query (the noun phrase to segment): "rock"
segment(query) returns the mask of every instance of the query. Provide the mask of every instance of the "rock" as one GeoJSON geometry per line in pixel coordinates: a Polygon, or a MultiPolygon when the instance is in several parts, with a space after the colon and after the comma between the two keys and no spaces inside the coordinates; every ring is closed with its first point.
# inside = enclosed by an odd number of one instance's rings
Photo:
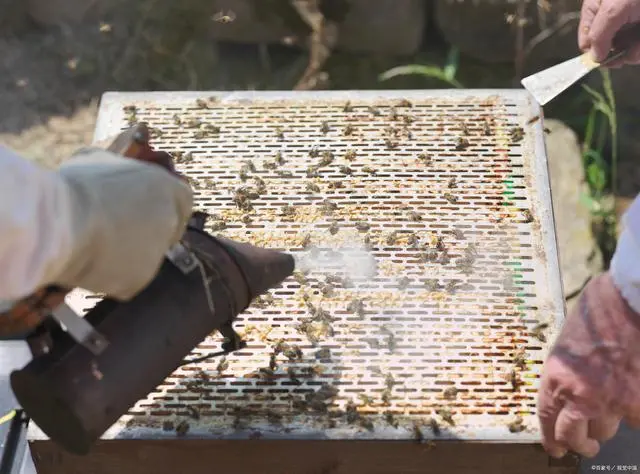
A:
{"type": "Polygon", "coordinates": [[[552,190],[553,206],[560,261],[565,295],[570,296],[578,292],[589,278],[602,270],[603,266],[602,256],[591,230],[591,215],[580,199],[581,194],[587,191],[580,147],[577,136],[569,127],[556,120],[545,120],[545,125],[550,131],[546,139],[547,152],[552,190]]]}
{"type": "MultiPolygon", "coordinates": [[[[435,22],[442,34],[449,43],[459,48],[461,52],[477,59],[494,63],[514,61],[516,50],[516,30],[515,23],[510,24],[507,20],[507,16],[515,13],[518,0],[436,0],[435,5],[435,22]]],[[[525,40],[525,47],[530,40],[543,31],[555,30],[561,20],[565,25],[544,41],[533,47],[526,62],[528,71],[538,69],[541,64],[549,63],[568,58],[578,53],[577,38],[577,13],[580,9],[581,0],[563,0],[549,3],[554,5],[548,13],[537,6],[538,2],[529,1],[526,10],[526,17],[529,21],[524,28],[525,40]]]]}
{"type": "Polygon", "coordinates": [[[4,36],[15,35],[27,30],[29,26],[29,17],[27,7],[24,1],[6,0],[0,0],[0,12],[3,12],[0,16],[0,35],[4,36]]]}
{"type": "Polygon", "coordinates": [[[89,12],[95,12],[111,0],[95,0],[91,1],[83,0],[26,0],[25,2],[28,6],[28,10],[31,17],[35,22],[42,26],[53,26],[62,24],[79,23],[87,19],[89,12]]]}
{"type": "MultiPolygon", "coordinates": [[[[414,54],[419,48],[423,39],[426,22],[426,2],[419,0],[376,0],[373,5],[370,0],[350,0],[348,10],[342,8],[343,2],[336,0],[323,2],[330,7],[326,10],[340,23],[338,49],[345,51],[400,55],[414,54]]],[[[308,32],[308,28],[286,2],[279,0],[214,0],[216,10],[227,15],[232,11],[235,18],[231,23],[213,22],[212,33],[217,40],[245,43],[264,43],[281,44],[291,37],[304,37],[308,32]]]]}

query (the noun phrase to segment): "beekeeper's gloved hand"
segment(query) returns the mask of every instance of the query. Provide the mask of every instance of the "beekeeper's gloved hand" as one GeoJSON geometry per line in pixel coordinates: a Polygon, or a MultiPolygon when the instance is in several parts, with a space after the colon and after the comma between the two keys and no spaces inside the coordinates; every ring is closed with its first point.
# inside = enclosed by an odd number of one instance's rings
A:
{"type": "Polygon", "coordinates": [[[169,247],[182,237],[192,210],[192,191],[185,182],[159,166],[127,158],[96,148],[82,149],[55,171],[46,170],[0,146],[0,284],[0,300],[14,300],[27,296],[37,289],[53,284],[70,288],[79,287],[94,292],[106,294],[115,299],[128,300],[148,285],[155,276],[169,247]]]}
{"type": "Polygon", "coordinates": [[[621,237],[609,271],[591,280],[584,289],[573,311],[569,314],[544,366],[538,403],[544,445],[551,456],[560,457],[570,450],[587,457],[593,457],[598,453],[601,443],[615,436],[622,418],[633,427],[640,427],[640,203],[637,198],[625,216],[626,227],[621,237]]]}
{"type": "MultiPolygon", "coordinates": [[[[640,21],[640,0],[584,0],[582,7],[579,29],[579,36],[578,40],[580,49],[584,51],[590,50],[596,61],[601,62],[606,58],[613,46],[613,40],[616,35],[623,27],[640,21]]],[[[609,64],[608,67],[619,67],[625,64],[640,64],[640,44],[636,44],[624,57],[609,64]]]]}

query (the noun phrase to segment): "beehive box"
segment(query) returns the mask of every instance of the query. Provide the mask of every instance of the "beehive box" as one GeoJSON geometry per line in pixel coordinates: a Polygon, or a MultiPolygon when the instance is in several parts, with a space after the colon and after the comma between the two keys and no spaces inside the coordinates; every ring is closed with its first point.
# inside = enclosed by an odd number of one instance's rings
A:
{"type": "MultiPolygon", "coordinates": [[[[57,472],[54,466],[112,472],[99,458],[108,451],[118,468],[145,458],[141,472],[163,472],[172,458],[188,457],[189,470],[209,472],[205,459],[242,472],[424,472],[424,462],[459,473],[480,463],[505,473],[550,467],[537,443],[536,394],[541,365],[563,319],[563,302],[540,109],[525,91],[443,91],[171,93],[106,93],[100,108],[96,137],[99,141],[140,120],[150,124],[154,147],[175,153],[178,168],[194,185],[197,207],[213,215],[208,230],[241,241],[295,253],[301,271],[255,302],[238,319],[235,326],[249,347],[226,357],[181,367],[110,430],[91,456],[80,465],[34,434],[32,447],[39,446],[45,472],[57,472]],[[510,446],[509,455],[479,460],[502,446],[510,446]]],[[[214,333],[193,351],[192,358],[218,350],[221,338],[214,333]]],[[[69,302],[81,311],[90,308],[97,296],[76,292],[69,302]]]]}

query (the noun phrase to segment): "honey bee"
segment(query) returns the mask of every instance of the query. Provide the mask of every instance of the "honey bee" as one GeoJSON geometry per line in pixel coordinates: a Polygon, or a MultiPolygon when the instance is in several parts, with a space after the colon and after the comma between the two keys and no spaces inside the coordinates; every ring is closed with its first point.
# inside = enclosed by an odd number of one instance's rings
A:
{"type": "Polygon", "coordinates": [[[376,170],[373,168],[369,166],[363,166],[362,168],[362,172],[374,175],[376,174],[376,170]]]}
{"type": "Polygon", "coordinates": [[[456,179],[457,178],[453,177],[448,181],[448,188],[452,188],[456,187],[457,183],[456,179]]]}
{"type": "Polygon", "coordinates": [[[518,433],[524,431],[525,427],[523,418],[519,416],[512,421],[507,425],[511,433],[518,433]]]}
{"type": "Polygon", "coordinates": [[[188,432],[190,427],[188,422],[184,421],[181,421],[175,428],[176,434],[179,436],[184,436],[188,432]]]}
{"type": "Polygon", "coordinates": [[[344,159],[348,161],[352,161],[355,160],[356,156],[356,152],[353,150],[348,150],[345,152],[344,159]]]}
{"type": "Polygon", "coordinates": [[[275,174],[282,178],[291,178],[293,177],[293,173],[291,171],[285,170],[277,170],[276,169],[275,174]]]}
{"type": "Polygon", "coordinates": [[[292,367],[288,367],[287,370],[287,374],[292,383],[296,385],[300,385],[303,383],[297,377],[297,373],[295,369],[292,367]]]}
{"type": "Polygon", "coordinates": [[[354,299],[348,304],[346,310],[356,315],[361,319],[363,319],[365,314],[365,309],[364,304],[362,299],[354,299]]]}
{"type": "Polygon", "coordinates": [[[532,213],[531,210],[527,209],[523,209],[521,212],[525,223],[529,223],[533,222],[534,218],[532,213]]]}
{"type": "Polygon", "coordinates": [[[455,422],[453,418],[453,416],[450,410],[444,408],[442,409],[438,409],[436,412],[443,420],[452,426],[455,426],[455,422]]]}
{"type": "Polygon", "coordinates": [[[460,137],[459,137],[456,142],[455,150],[460,151],[467,149],[469,146],[470,148],[470,143],[466,138],[460,137]]]}
{"type": "Polygon", "coordinates": [[[453,229],[451,232],[451,233],[455,238],[459,240],[463,240],[465,237],[463,231],[462,231],[459,229],[453,229]]]}
{"type": "Polygon", "coordinates": [[[276,138],[280,141],[284,140],[284,132],[282,128],[280,127],[276,127],[276,132],[275,130],[276,138]]]}
{"type": "Polygon", "coordinates": [[[328,230],[331,235],[334,235],[338,233],[340,229],[339,224],[335,221],[333,221],[330,226],[328,230]]]}
{"type": "Polygon", "coordinates": [[[403,118],[403,120],[404,124],[409,125],[415,121],[415,120],[412,116],[408,115],[404,115],[403,118]]]}
{"type": "Polygon", "coordinates": [[[423,435],[421,426],[416,422],[414,422],[412,426],[413,438],[416,441],[420,443],[425,440],[423,435]]]}
{"type": "Polygon", "coordinates": [[[303,248],[305,249],[310,245],[311,241],[311,234],[307,233],[308,234],[305,234],[301,242],[302,249],[303,248]]]}
{"type": "Polygon", "coordinates": [[[373,432],[375,429],[375,427],[372,421],[366,418],[361,416],[358,421],[358,424],[363,428],[364,428],[369,431],[373,432]]]}
{"type": "Polygon", "coordinates": [[[446,284],[445,289],[448,293],[454,293],[457,289],[458,285],[460,281],[461,280],[453,279],[446,284]]]}
{"type": "Polygon", "coordinates": [[[328,199],[325,199],[322,204],[321,207],[321,211],[326,215],[331,213],[336,210],[338,208],[337,204],[328,199]]]}
{"type": "Polygon", "coordinates": [[[281,212],[281,216],[287,217],[291,217],[296,215],[296,210],[294,206],[290,205],[284,205],[282,208],[281,212]]]}
{"type": "Polygon", "coordinates": [[[443,196],[450,204],[454,204],[458,202],[458,198],[452,194],[450,193],[445,193],[443,196]]]}
{"type": "Polygon", "coordinates": [[[543,331],[549,327],[549,323],[540,323],[533,328],[531,332],[531,335],[543,343],[547,341],[547,339],[543,331]]]}
{"type": "Polygon", "coordinates": [[[320,176],[318,167],[316,166],[312,166],[306,169],[306,176],[309,178],[316,178],[320,176]]]}
{"type": "Polygon", "coordinates": [[[352,112],[353,108],[350,101],[347,101],[344,106],[343,108],[343,112],[348,113],[348,112],[352,112]]]}
{"type": "Polygon", "coordinates": [[[203,130],[208,133],[216,135],[220,133],[221,129],[220,127],[215,125],[210,124],[206,124],[203,126],[203,130]]]}
{"type": "Polygon", "coordinates": [[[389,119],[393,121],[397,120],[398,118],[398,114],[396,108],[392,106],[390,109],[389,114],[389,119]]]}
{"type": "Polygon", "coordinates": [[[398,148],[399,144],[399,143],[389,138],[385,138],[384,142],[387,150],[394,150],[398,148]]]}
{"type": "Polygon", "coordinates": [[[198,128],[202,125],[202,121],[199,121],[201,120],[194,118],[192,118],[183,123],[186,128],[198,128]]]}
{"type": "Polygon", "coordinates": [[[344,165],[339,167],[339,171],[344,174],[347,175],[351,175],[353,171],[349,166],[344,166],[344,165]]]}
{"type": "Polygon", "coordinates": [[[233,22],[236,18],[236,14],[232,11],[228,11],[226,14],[222,11],[221,11],[217,13],[212,17],[213,21],[220,23],[227,24],[233,22]]]}
{"type": "Polygon", "coordinates": [[[404,290],[410,286],[411,280],[407,277],[406,276],[401,278],[400,279],[398,282],[398,287],[401,291],[404,290]]]}
{"type": "Polygon", "coordinates": [[[448,387],[448,388],[444,390],[443,394],[444,398],[448,400],[452,400],[456,398],[458,391],[456,387],[448,387]]]}
{"type": "Polygon", "coordinates": [[[321,360],[327,360],[331,359],[331,350],[328,348],[322,348],[317,351],[316,351],[315,355],[316,359],[321,360]]]}
{"type": "Polygon", "coordinates": [[[460,121],[460,126],[462,134],[466,136],[470,135],[470,133],[467,125],[464,121],[460,121]]]}
{"type": "Polygon", "coordinates": [[[299,346],[294,345],[285,348],[283,352],[284,356],[291,362],[299,362],[303,360],[303,353],[299,346]]]}
{"type": "Polygon", "coordinates": [[[277,368],[277,355],[275,354],[271,354],[269,360],[269,368],[271,371],[275,371],[277,368]]]}
{"type": "Polygon", "coordinates": [[[425,153],[422,153],[417,156],[418,161],[419,161],[427,165],[428,165],[432,163],[432,157],[429,155],[425,153]]]}
{"type": "Polygon", "coordinates": [[[380,114],[380,113],[379,109],[374,106],[368,106],[367,109],[369,112],[370,113],[375,116],[379,116],[380,114]]]}
{"type": "Polygon", "coordinates": [[[432,417],[432,418],[429,419],[429,426],[435,436],[439,436],[441,432],[440,426],[439,425],[436,419],[432,417]]]}
{"type": "Polygon", "coordinates": [[[412,221],[417,222],[422,220],[422,217],[418,212],[412,211],[409,214],[409,219],[412,221]]]}
{"type": "Polygon", "coordinates": [[[277,152],[274,160],[276,164],[280,165],[284,165],[286,163],[281,152],[277,152]]]}
{"type": "Polygon", "coordinates": [[[390,412],[386,412],[385,415],[385,422],[394,428],[398,428],[399,424],[394,415],[390,412]]]}
{"type": "Polygon", "coordinates": [[[321,132],[326,135],[330,130],[330,127],[328,123],[329,122],[323,121],[321,127],[321,132]]]}
{"type": "Polygon", "coordinates": [[[334,160],[334,156],[332,152],[328,150],[322,153],[322,157],[317,166],[320,167],[325,167],[331,164],[334,160]]]}
{"type": "Polygon", "coordinates": [[[523,370],[527,369],[526,368],[526,362],[527,354],[524,349],[520,348],[514,355],[513,362],[515,366],[523,370]]]}
{"type": "Polygon", "coordinates": [[[402,99],[398,102],[397,107],[412,107],[413,105],[409,100],[405,99],[402,99]]]}
{"type": "Polygon", "coordinates": [[[225,230],[227,227],[226,223],[223,221],[216,221],[211,224],[211,230],[214,232],[225,230]]]}
{"type": "Polygon", "coordinates": [[[521,127],[514,127],[510,129],[509,133],[510,139],[511,137],[512,142],[517,143],[523,140],[525,135],[524,129],[521,127]]]}
{"type": "Polygon", "coordinates": [[[305,187],[306,191],[315,193],[320,192],[320,188],[317,184],[309,182],[305,184],[305,187]]]}
{"type": "Polygon", "coordinates": [[[229,364],[226,358],[227,357],[223,357],[218,364],[216,368],[217,372],[221,374],[227,370],[229,366],[229,364]]]}
{"type": "Polygon", "coordinates": [[[355,132],[355,128],[353,125],[349,124],[347,125],[346,125],[343,132],[345,136],[349,136],[353,134],[355,132]]]}
{"type": "Polygon", "coordinates": [[[483,125],[483,132],[485,136],[489,136],[492,135],[491,124],[489,120],[487,119],[485,119],[483,125]]]}
{"type": "Polygon", "coordinates": [[[196,107],[200,108],[201,109],[208,109],[209,107],[209,105],[207,101],[203,99],[197,99],[196,102],[196,107]]]}
{"type": "Polygon", "coordinates": [[[507,376],[507,379],[511,385],[513,392],[517,391],[519,387],[522,383],[519,377],[518,373],[515,369],[511,369],[511,370],[507,376]]]}
{"type": "Polygon", "coordinates": [[[369,230],[371,226],[370,225],[370,224],[365,221],[359,221],[355,223],[355,227],[358,231],[365,232],[369,230]]]}
{"type": "Polygon", "coordinates": [[[436,279],[429,279],[425,281],[425,287],[426,287],[428,291],[433,292],[437,291],[441,286],[438,280],[436,279]]]}
{"type": "Polygon", "coordinates": [[[541,118],[539,117],[541,116],[537,115],[531,118],[526,122],[528,126],[529,125],[534,124],[536,122],[541,118]]]}
{"type": "Polygon", "coordinates": [[[396,244],[398,237],[398,231],[392,231],[387,237],[385,241],[386,241],[386,244],[391,246],[396,244]]]}
{"type": "Polygon", "coordinates": [[[311,158],[315,158],[319,156],[320,156],[320,152],[317,147],[313,147],[309,152],[309,157],[311,158]]]}

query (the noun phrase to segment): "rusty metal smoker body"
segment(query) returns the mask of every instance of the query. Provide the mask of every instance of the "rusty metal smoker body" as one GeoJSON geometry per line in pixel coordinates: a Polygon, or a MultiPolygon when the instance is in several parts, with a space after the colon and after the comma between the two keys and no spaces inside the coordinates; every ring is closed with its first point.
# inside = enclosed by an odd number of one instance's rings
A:
{"type": "MultiPolygon", "coordinates": [[[[34,423],[51,439],[73,453],[86,454],[97,439],[138,401],[152,391],[183,362],[185,357],[208,335],[217,330],[226,338],[221,353],[227,353],[243,348],[244,344],[232,328],[232,322],[258,295],[279,284],[294,272],[294,260],[291,255],[215,237],[204,231],[207,214],[195,211],[180,242],[169,250],[156,278],[140,293],[127,303],[105,298],[80,319],[64,302],[68,289],[51,286],[18,302],[2,315],[6,319],[0,327],[0,338],[25,338],[35,358],[23,368],[11,373],[10,383],[17,400],[34,423]]],[[[148,131],[143,124],[122,134],[111,144],[110,149],[130,158],[153,161],[174,173],[170,157],[154,153],[148,144],[148,131]]]]}

